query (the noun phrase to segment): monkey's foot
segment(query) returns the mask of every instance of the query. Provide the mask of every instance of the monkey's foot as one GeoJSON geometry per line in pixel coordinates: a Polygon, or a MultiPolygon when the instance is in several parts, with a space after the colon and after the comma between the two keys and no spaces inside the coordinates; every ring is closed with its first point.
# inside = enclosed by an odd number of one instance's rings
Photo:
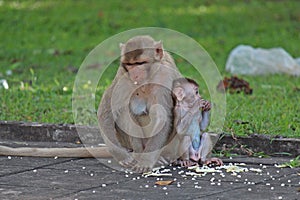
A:
{"type": "Polygon", "coordinates": [[[198,165],[198,163],[192,160],[178,160],[172,164],[183,167],[189,167],[193,166],[198,165]]]}
{"type": "Polygon", "coordinates": [[[221,159],[217,158],[212,158],[205,160],[204,164],[207,165],[218,166],[222,166],[223,165],[223,161],[221,159]]]}
{"type": "Polygon", "coordinates": [[[147,166],[143,165],[145,166],[137,164],[131,169],[134,171],[138,173],[143,173],[148,172],[152,170],[153,166],[147,166]]]}
{"type": "Polygon", "coordinates": [[[165,158],[162,156],[161,155],[156,164],[161,165],[159,166],[165,165],[169,165],[171,163],[169,159],[165,158]]]}
{"type": "Polygon", "coordinates": [[[131,156],[127,158],[122,161],[119,161],[119,164],[127,168],[131,168],[137,164],[137,161],[131,156]]]}
{"type": "Polygon", "coordinates": [[[148,156],[140,155],[133,155],[133,156],[137,162],[132,168],[132,170],[138,173],[143,173],[151,171],[155,163],[155,159],[156,160],[153,156],[149,155],[148,156]]]}

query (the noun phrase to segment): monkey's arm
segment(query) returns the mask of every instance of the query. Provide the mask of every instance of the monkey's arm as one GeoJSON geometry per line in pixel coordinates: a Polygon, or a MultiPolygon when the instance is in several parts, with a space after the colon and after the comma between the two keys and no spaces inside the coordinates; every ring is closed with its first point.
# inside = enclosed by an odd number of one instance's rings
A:
{"type": "Polygon", "coordinates": [[[201,132],[205,131],[207,128],[210,122],[210,111],[202,111],[202,119],[200,123],[200,128],[201,132]]]}
{"type": "Polygon", "coordinates": [[[41,157],[68,157],[72,158],[77,157],[92,157],[107,158],[112,157],[108,150],[106,146],[98,147],[93,147],[95,148],[90,147],[84,148],[86,147],[70,148],[42,148],[24,147],[20,147],[16,148],[0,145],[0,155],[5,156],[20,156],[41,157]]]}
{"type": "Polygon", "coordinates": [[[192,135],[188,134],[188,130],[191,125],[193,118],[199,113],[200,109],[198,103],[195,103],[192,107],[188,107],[181,104],[175,106],[177,107],[174,108],[175,122],[175,127],[178,134],[183,136],[188,135],[192,135]]]}
{"type": "Polygon", "coordinates": [[[173,108],[172,99],[170,91],[166,89],[161,87],[156,87],[158,88],[152,89],[156,91],[153,95],[154,98],[151,106],[149,112],[149,116],[151,120],[149,124],[147,125],[145,133],[150,135],[145,135],[146,141],[143,153],[135,156],[135,157],[138,162],[133,168],[136,172],[143,172],[148,171],[153,168],[159,157],[168,140],[172,133],[173,108]]]}
{"type": "Polygon", "coordinates": [[[117,161],[121,162],[126,159],[128,163],[128,160],[132,160],[131,156],[128,152],[121,144],[118,140],[117,133],[111,107],[111,101],[112,93],[114,88],[113,84],[111,87],[107,89],[102,98],[101,102],[99,106],[98,113],[99,126],[101,134],[108,148],[108,150],[117,161]]]}
{"type": "MultiPolygon", "coordinates": [[[[187,133],[190,126],[193,118],[193,114],[187,111],[182,111],[185,112],[183,116],[180,116],[176,117],[178,116],[174,117],[176,118],[175,126],[177,127],[175,127],[178,134],[184,136],[189,134],[187,133]]],[[[176,115],[176,113],[174,114],[176,115]]]]}
{"type": "Polygon", "coordinates": [[[200,101],[201,107],[201,111],[202,119],[200,123],[200,128],[201,132],[202,132],[206,130],[210,122],[210,115],[211,105],[209,101],[202,99],[200,101]]]}

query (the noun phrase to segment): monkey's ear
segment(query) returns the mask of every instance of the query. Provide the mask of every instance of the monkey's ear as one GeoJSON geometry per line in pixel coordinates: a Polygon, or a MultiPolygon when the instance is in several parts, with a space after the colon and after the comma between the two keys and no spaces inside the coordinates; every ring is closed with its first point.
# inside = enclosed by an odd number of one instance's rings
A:
{"type": "Polygon", "coordinates": [[[179,87],[176,88],[175,89],[174,87],[173,92],[176,97],[178,101],[182,101],[185,96],[185,94],[183,88],[179,87]]]}
{"type": "Polygon", "coordinates": [[[163,48],[162,41],[159,41],[154,43],[155,53],[155,57],[157,60],[161,60],[163,56],[163,48]]]}
{"type": "Polygon", "coordinates": [[[120,43],[119,46],[120,50],[124,50],[123,49],[125,45],[122,43],[120,43]]]}

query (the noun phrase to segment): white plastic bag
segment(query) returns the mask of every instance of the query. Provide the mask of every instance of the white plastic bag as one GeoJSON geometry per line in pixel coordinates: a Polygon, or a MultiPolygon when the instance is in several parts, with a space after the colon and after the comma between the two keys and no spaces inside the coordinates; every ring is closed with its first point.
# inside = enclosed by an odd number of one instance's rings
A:
{"type": "Polygon", "coordinates": [[[0,79],[0,88],[3,87],[5,89],[9,89],[9,86],[7,80],[3,79],[0,79]]]}
{"type": "Polygon", "coordinates": [[[230,54],[226,64],[226,70],[233,74],[239,74],[258,75],[280,73],[284,73],[292,75],[299,76],[300,74],[300,59],[296,61],[296,59],[292,58],[284,49],[280,48],[265,49],[259,48],[254,48],[250,46],[243,45],[238,45],[235,49],[234,48],[230,54]]]}
{"type": "Polygon", "coordinates": [[[300,66],[300,57],[295,59],[296,63],[300,66]]]}

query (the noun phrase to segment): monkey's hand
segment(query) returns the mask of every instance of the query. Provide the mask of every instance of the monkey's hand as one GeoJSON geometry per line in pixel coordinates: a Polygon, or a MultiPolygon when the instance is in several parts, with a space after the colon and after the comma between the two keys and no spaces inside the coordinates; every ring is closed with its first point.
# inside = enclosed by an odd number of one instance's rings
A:
{"type": "Polygon", "coordinates": [[[201,101],[201,105],[202,111],[209,111],[211,109],[211,105],[210,102],[202,99],[201,101]]]}
{"type": "Polygon", "coordinates": [[[129,154],[128,153],[128,157],[125,159],[121,161],[119,161],[119,164],[127,168],[131,168],[135,166],[137,163],[137,161],[129,154]]]}

